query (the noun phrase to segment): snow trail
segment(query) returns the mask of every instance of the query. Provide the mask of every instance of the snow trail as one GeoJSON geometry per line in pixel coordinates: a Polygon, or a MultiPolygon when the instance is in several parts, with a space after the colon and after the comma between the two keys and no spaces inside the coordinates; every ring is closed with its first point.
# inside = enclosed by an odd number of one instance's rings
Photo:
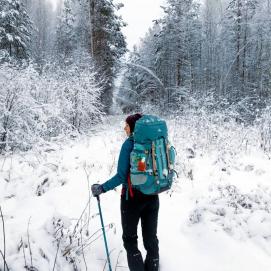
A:
{"type": "MultiPolygon", "coordinates": [[[[79,270],[86,270],[85,265],[91,270],[103,270],[106,258],[98,214],[97,201],[90,196],[89,188],[91,184],[105,181],[115,173],[119,150],[125,138],[123,128],[124,116],[115,116],[104,119],[103,123],[95,127],[91,136],[64,142],[60,144],[55,143],[26,153],[22,153],[0,159],[0,199],[6,226],[7,262],[11,270],[23,270],[23,266],[31,267],[31,260],[38,271],[52,271],[56,257],[55,270],[72,270],[75,264],[79,270]],[[32,252],[32,261],[30,255],[29,244],[32,252]],[[80,216],[81,220],[77,223],[80,216]]],[[[271,187],[270,183],[271,173],[271,162],[261,153],[241,156],[239,160],[224,171],[216,161],[215,155],[197,155],[193,158],[183,151],[187,147],[185,138],[176,138],[174,143],[177,149],[179,162],[176,167],[181,175],[171,194],[160,194],[160,209],[158,229],[158,235],[160,243],[161,271],[189,270],[194,271],[213,271],[253,270],[268,271],[271,265],[271,187]]],[[[101,196],[101,202],[113,268],[118,271],[127,269],[126,255],[122,245],[119,201],[120,197],[120,187],[101,196]]],[[[144,256],[145,254],[139,225],[139,246],[144,256]]],[[[173,124],[169,122],[170,134],[173,134],[173,124]]],[[[0,241],[2,251],[3,238],[1,234],[0,241]]]]}

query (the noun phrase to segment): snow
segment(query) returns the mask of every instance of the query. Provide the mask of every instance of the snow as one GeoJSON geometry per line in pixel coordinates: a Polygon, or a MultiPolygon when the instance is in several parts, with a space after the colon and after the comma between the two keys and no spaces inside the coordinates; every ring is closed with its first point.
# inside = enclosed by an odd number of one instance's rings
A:
{"type": "Polygon", "coordinates": [[[12,35],[8,33],[6,34],[8,35],[6,35],[9,42],[13,42],[13,40],[14,40],[12,35]]]}
{"type": "MultiPolygon", "coordinates": [[[[40,271],[52,270],[55,262],[55,270],[68,271],[77,266],[78,270],[85,270],[85,264],[89,270],[104,270],[106,259],[96,199],[90,197],[90,185],[94,183],[102,183],[115,173],[118,155],[122,142],[125,138],[121,123],[125,116],[117,116],[104,119],[103,123],[96,127],[89,137],[81,137],[72,141],[55,142],[28,152],[2,156],[0,160],[0,200],[5,223],[6,239],[6,260],[10,270],[23,270],[24,265],[31,266],[30,246],[32,253],[32,265],[40,271]]],[[[185,151],[190,145],[186,137],[179,137],[172,142],[177,150],[177,170],[180,175],[171,192],[160,194],[160,208],[158,232],[160,247],[161,271],[178,271],[183,269],[193,271],[226,271],[241,270],[252,271],[256,270],[269,271],[271,264],[271,162],[266,154],[255,147],[254,151],[240,152],[238,156],[227,157],[226,162],[217,162],[219,154],[215,151],[205,153],[185,151]]],[[[127,268],[126,254],[122,245],[119,203],[120,187],[100,196],[113,269],[119,271],[127,268]]],[[[139,226],[139,246],[144,256],[145,254],[139,226]]],[[[3,235],[0,234],[0,248],[3,252],[3,235]]],[[[169,128],[171,137],[174,132],[169,128]]]]}

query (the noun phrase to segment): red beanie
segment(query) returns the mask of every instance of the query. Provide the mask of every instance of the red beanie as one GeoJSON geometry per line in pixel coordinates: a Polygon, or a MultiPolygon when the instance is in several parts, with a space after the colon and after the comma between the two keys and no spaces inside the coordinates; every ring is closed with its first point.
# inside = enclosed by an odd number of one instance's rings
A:
{"type": "Polygon", "coordinates": [[[126,120],[125,120],[128,125],[129,125],[131,133],[133,133],[136,121],[142,117],[142,114],[138,113],[137,114],[131,115],[126,118],[126,120]]]}

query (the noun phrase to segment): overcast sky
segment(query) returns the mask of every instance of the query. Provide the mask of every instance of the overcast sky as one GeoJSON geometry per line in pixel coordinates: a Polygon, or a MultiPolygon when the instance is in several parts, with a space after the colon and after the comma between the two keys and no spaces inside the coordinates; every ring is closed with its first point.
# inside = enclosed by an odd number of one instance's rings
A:
{"type": "Polygon", "coordinates": [[[164,0],[115,0],[115,2],[122,2],[125,6],[119,11],[122,16],[124,20],[129,25],[122,30],[127,38],[128,48],[132,49],[133,45],[137,43],[140,39],[140,37],[144,37],[144,35],[148,30],[148,28],[152,26],[152,20],[156,19],[161,17],[162,13],[162,9],[159,7],[164,4],[164,0]]]}

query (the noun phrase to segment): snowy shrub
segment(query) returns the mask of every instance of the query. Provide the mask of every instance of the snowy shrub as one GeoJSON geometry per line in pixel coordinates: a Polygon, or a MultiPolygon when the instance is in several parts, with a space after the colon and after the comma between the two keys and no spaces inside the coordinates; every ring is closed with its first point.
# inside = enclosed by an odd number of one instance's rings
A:
{"type": "Polygon", "coordinates": [[[174,115],[172,119],[173,124],[173,138],[174,142],[183,142],[178,147],[178,151],[182,153],[182,157],[186,153],[193,153],[192,157],[214,153],[217,156],[217,161],[224,170],[233,164],[236,158],[243,154],[248,153],[254,149],[259,149],[260,133],[260,129],[255,125],[246,125],[242,122],[239,121],[239,115],[237,112],[238,105],[229,105],[225,102],[217,103],[213,97],[198,98],[191,96],[185,98],[185,103],[183,102],[179,110],[174,115]]]}
{"type": "Polygon", "coordinates": [[[100,88],[96,83],[94,70],[83,68],[75,64],[70,66],[64,70],[59,68],[45,70],[43,74],[39,75],[31,65],[26,68],[18,68],[5,65],[0,65],[0,150],[18,148],[24,150],[30,148],[41,140],[49,140],[53,137],[57,137],[61,135],[75,135],[79,132],[87,132],[100,118],[101,114],[99,98],[100,96],[100,88]]]}
{"type": "Polygon", "coordinates": [[[235,185],[213,185],[210,189],[210,194],[197,202],[197,206],[191,213],[189,217],[189,224],[191,225],[199,223],[204,223],[208,225],[210,224],[215,230],[222,229],[230,235],[237,239],[256,238],[261,238],[271,243],[271,188],[258,185],[257,188],[248,193],[242,193],[235,185]]]}
{"type": "Polygon", "coordinates": [[[32,94],[33,88],[33,84],[35,85],[37,78],[36,72],[30,67],[23,70],[10,67],[6,65],[0,66],[0,113],[1,117],[0,122],[0,150],[5,148],[6,146],[15,147],[19,147],[26,150],[36,137],[38,120],[42,117],[43,112],[40,110],[41,106],[37,102],[32,94]]]}
{"type": "Polygon", "coordinates": [[[9,59],[9,55],[7,51],[3,49],[0,49],[0,64],[1,64],[8,61],[9,59]]]}
{"type": "Polygon", "coordinates": [[[82,132],[87,132],[92,125],[98,120],[101,115],[101,106],[99,98],[100,98],[101,89],[96,81],[96,75],[93,70],[94,69],[82,67],[75,65],[71,65],[65,69],[58,69],[56,78],[52,77],[57,81],[57,89],[53,89],[58,93],[59,102],[59,106],[61,109],[61,114],[66,121],[72,125],[73,129],[82,132]]]}
{"type": "MultiPolygon", "coordinates": [[[[90,218],[84,211],[80,218],[73,223],[68,218],[58,215],[55,216],[47,223],[46,228],[49,234],[52,235],[55,241],[58,252],[60,254],[59,257],[63,257],[68,263],[72,265],[74,270],[79,270],[82,261],[85,261],[85,251],[97,240],[102,237],[102,231],[103,230],[99,229],[94,232],[90,234],[89,229],[89,221],[97,216],[99,214],[93,214],[90,218]]],[[[116,225],[110,224],[105,226],[107,230],[114,229],[116,225]]]]}
{"type": "Polygon", "coordinates": [[[260,133],[260,145],[264,152],[269,153],[270,153],[271,149],[271,111],[270,113],[271,108],[269,107],[267,107],[263,112],[262,116],[261,117],[257,119],[256,124],[260,133]]]}
{"type": "Polygon", "coordinates": [[[202,211],[200,209],[196,209],[192,212],[191,213],[189,217],[189,222],[192,224],[196,224],[200,222],[201,222],[202,216],[202,211]]]}

